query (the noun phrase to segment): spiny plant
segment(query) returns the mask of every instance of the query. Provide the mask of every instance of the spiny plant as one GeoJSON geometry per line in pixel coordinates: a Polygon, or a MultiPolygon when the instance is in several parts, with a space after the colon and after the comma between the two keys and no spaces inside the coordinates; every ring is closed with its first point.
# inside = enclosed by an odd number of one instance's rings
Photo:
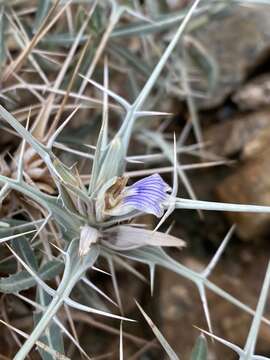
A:
{"type": "MultiPolygon", "coordinates": [[[[2,81],[5,85],[12,76],[40,102],[35,106],[29,106],[16,116],[6,109],[10,106],[0,106],[0,115],[5,129],[20,136],[22,140],[10,162],[3,158],[0,179],[2,185],[0,196],[2,204],[14,192],[18,198],[15,209],[22,207],[25,214],[22,220],[14,219],[12,211],[1,223],[1,240],[24,270],[0,279],[0,289],[3,293],[12,294],[34,308],[34,329],[30,335],[10,325],[5,319],[1,320],[15,333],[26,339],[15,356],[14,360],[21,360],[28,356],[33,347],[37,346],[43,359],[64,358],[63,334],[74,343],[83,356],[89,358],[81,346],[75,331],[70,309],[121,320],[120,345],[123,337],[122,324],[126,321],[134,321],[123,316],[119,289],[114,264],[119,264],[141,279],[141,274],[130,264],[130,260],[149,265],[150,272],[150,286],[153,293],[156,266],[162,266],[192,281],[198,289],[209,330],[209,335],[219,340],[213,333],[206,295],[207,288],[255,317],[245,350],[237,349],[240,359],[260,359],[253,353],[261,320],[269,324],[269,320],[262,318],[266,295],[269,287],[267,275],[257,310],[253,310],[210,281],[209,277],[226,246],[233,230],[228,233],[213,259],[202,273],[190,269],[168,256],[162,248],[166,246],[184,247],[185,241],[158,230],[175,209],[264,212],[269,213],[270,207],[209,202],[197,200],[183,168],[178,159],[178,152],[194,153],[204,159],[210,155],[201,148],[202,135],[187,75],[185,56],[180,59],[180,74],[192,117],[180,139],[168,139],[163,129],[156,133],[143,126],[136,126],[140,120],[169,114],[150,110],[160,98],[165,82],[169,95],[176,92],[175,82],[179,77],[179,69],[172,69],[173,77],[164,75],[162,71],[167,65],[176,46],[189,28],[203,26],[192,20],[206,15],[210,18],[234,2],[221,2],[205,3],[195,0],[188,10],[152,21],[128,4],[120,5],[115,1],[99,4],[93,0],[87,12],[80,9],[78,16],[79,31],[75,36],[71,33],[46,36],[65,10],[70,20],[70,2],[61,2],[40,1],[37,11],[31,40],[25,26],[7,2],[0,2],[1,12],[10,23],[21,52],[14,60],[8,51],[2,50],[0,58],[2,65],[8,56],[10,62],[3,70],[2,81]],[[78,102],[86,101],[89,107],[102,108],[102,122],[94,152],[73,150],[56,141],[81,106],[78,102]],[[153,33],[180,23],[153,70],[133,58],[129,52],[119,50],[115,43],[107,44],[109,40],[153,33]],[[112,281],[121,315],[98,309],[92,298],[93,307],[71,299],[72,290],[82,281],[97,295],[114,302],[85,276],[88,271],[101,271],[96,266],[98,259],[104,259],[108,264],[112,277],[112,281]],[[109,56],[104,56],[103,85],[91,79],[106,45],[110,57],[113,53],[131,65],[130,81],[133,86],[134,101],[127,100],[109,88],[109,56]],[[38,43],[53,44],[62,39],[65,46],[70,46],[68,53],[52,86],[37,55],[54,59],[56,53],[32,52],[38,43]],[[127,163],[142,161],[153,163],[161,158],[166,159],[172,164],[165,170],[173,173],[172,188],[163,180],[156,169],[134,171],[137,176],[144,176],[141,180],[128,184],[132,172],[127,170],[127,163]],[[85,177],[77,166],[67,166],[57,152],[57,148],[92,160],[91,173],[85,177]],[[128,150],[132,136],[142,143],[160,148],[161,153],[156,155],[130,156],[128,150]],[[43,81],[45,85],[34,85],[17,75],[26,62],[43,81]],[[138,225],[138,218],[144,214],[151,214],[161,219],[153,231],[138,225]],[[114,110],[122,122],[114,133],[110,127],[109,109],[114,110]],[[104,95],[101,100],[84,95],[85,87],[90,84],[104,95]],[[89,26],[93,34],[94,48],[90,63],[84,60],[92,37],[84,35],[89,26]],[[122,15],[139,18],[139,22],[115,28],[122,15]],[[199,145],[184,146],[187,135],[193,127],[199,145]],[[191,199],[177,198],[179,178],[187,189],[191,199]],[[72,332],[68,330],[59,317],[59,310],[62,306],[66,310],[72,332]],[[103,23],[109,3],[111,5],[109,21],[102,34],[98,30],[103,23]],[[36,290],[36,300],[19,293],[35,286],[36,290]],[[134,71],[139,71],[145,82],[141,89],[134,76],[134,71]],[[72,62],[79,45],[83,46],[74,66],[72,62]],[[73,112],[61,123],[63,112],[71,108],[73,112]],[[158,92],[152,99],[153,104],[146,103],[152,91],[158,92]],[[56,290],[48,284],[48,280],[55,280],[56,290]],[[30,116],[37,117],[30,127],[30,116]],[[75,100],[72,104],[68,103],[69,96],[75,100]],[[109,103],[109,98],[113,99],[118,105],[109,103]],[[20,123],[27,118],[26,127],[20,123]],[[67,91],[61,90],[65,83],[67,91]],[[77,85],[75,94],[71,89],[77,85]]],[[[206,359],[205,343],[201,337],[192,354],[192,360],[206,359]]],[[[212,60],[207,54],[201,54],[208,62],[208,79],[210,83],[217,74],[212,60]]],[[[157,329],[152,328],[171,359],[177,358],[157,329]]],[[[5,104],[13,100],[11,94],[18,84],[3,89],[1,94],[5,104]]],[[[0,39],[6,37],[3,16],[0,26],[0,39]]],[[[198,53],[202,49],[189,39],[198,53]]],[[[215,166],[225,161],[209,162],[215,166]]],[[[148,323],[150,318],[140,308],[148,323]]],[[[119,358],[123,358],[123,349],[121,345],[119,358]]],[[[201,163],[197,167],[210,165],[201,163]]]]}

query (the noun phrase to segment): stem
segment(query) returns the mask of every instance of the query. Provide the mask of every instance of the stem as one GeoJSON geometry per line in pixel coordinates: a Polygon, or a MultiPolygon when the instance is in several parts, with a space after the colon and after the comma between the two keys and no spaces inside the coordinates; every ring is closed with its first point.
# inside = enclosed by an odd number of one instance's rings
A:
{"type": "Polygon", "coordinates": [[[70,245],[68,250],[66,254],[66,259],[65,270],[60,284],[55,294],[55,296],[45,311],[42,317],[29,337],[15,356],[13,360],[24,360],[27,356],[35,344],[46,329],[53,318],[66,299],[68,298],[73,288],[88,268],[93,266],[98,256],[99,252],[99,248],[93,246],[91,251],[86,255],[82,258],[78,256],[78,241],[76,240],[70,243],[70,245]]]}
{"type": "Polygon", "coordinates": [[[214,211],[221,211],[240,212],[263,213],[270,213],[270,206],[262,205],[250,205],[231,203],[227,203],[207,201],[195,200],[180,198],[176,198],[175,207],[177,209],[196,209],[214,211]]]}
{"type": "Polygon", "coordinates": [[[46,202],[52,200],[56,199],[52,196],[46,194],[22,181],[23,182],[19,182],[16,180],[3,176],[0,173],[0,183],[3,183],[4,185],[1,190],[0,195],[1,196],[3,196],[8,187],[23,194],[33,200],[40,204],[46,208],[48,207],[46,202]]]}
{"type": "Polygon", "coordinates": [[[78,279],[74,278],[75,279],[71,279],[70,283],[66,285],[66,281],[62,281],[56,296],[51,302],[44,314],[33,331],[29,337],[18,352],[14,358],[14,360],[22,360],[26,358],[26,357],[40,337],[46,329],[50,322],[57,312],[62,305],[64,301],[69,295],[72,290],[78,279]]]}

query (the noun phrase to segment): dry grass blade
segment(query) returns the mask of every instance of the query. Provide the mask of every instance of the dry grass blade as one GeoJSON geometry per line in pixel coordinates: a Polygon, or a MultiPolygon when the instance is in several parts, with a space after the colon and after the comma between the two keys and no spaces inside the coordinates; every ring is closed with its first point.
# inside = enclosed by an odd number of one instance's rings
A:
{"type": "Polygon", "coordinates": [[[57,8],[61,0],[56,0],[53,5],[51,9],[45,18],[40,26],[39,30],[36,33],[28,45],[22,52],[15,61],[10,64],[5,70],[3,74],[2,81],[6,81],[12,74],[18,71],[27,57],[31,52],[32,50],[46,33],[53,25],[61,15],[63,11],[68,5],[68,4],[64,6],[62,10],[57,14],[51,23],[50,23],[48,27],[47,24],[49,20],[57,8]]]}

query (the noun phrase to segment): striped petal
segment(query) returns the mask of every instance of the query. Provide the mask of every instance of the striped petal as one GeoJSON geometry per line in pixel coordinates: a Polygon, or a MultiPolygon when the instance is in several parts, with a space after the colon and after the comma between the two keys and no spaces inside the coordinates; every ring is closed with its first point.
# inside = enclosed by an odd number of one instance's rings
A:
{"type": "Polygon", "coordinates": [[[121,201],[113,208],[107,213],[113,216],[121,216],[137,210],[141,212],[153,214],[158,217],[162,216],[164,212],[164,203],[168,198],[167,192],[171,189],[165,181],[158,174],[154,174],[138,181],[132,185],[124,188],[121,194],[121,201]]]}

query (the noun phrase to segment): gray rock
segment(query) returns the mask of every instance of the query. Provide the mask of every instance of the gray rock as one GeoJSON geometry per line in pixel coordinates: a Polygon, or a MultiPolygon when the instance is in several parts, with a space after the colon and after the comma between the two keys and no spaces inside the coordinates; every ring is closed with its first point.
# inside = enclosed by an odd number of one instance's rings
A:
{"type": "MultiPolygon", "coordinates": [[[[269,16],[270,6],[255,6],[251,7],[245,6],[233,6],[230,10],[209,21],[207,25],[197,30],[192,34],[202,45],[208,52],[211,57],[216,61],[219,75],[215,90],[207,100],[200,100],[199,106],[202,108],[211,108],[220,105],[228,95],[230,95],[241,84],[248,74],[248,71],[258,65],[267,54],[270,49],[270,27],[269,16]]],[[[205,89],[205,81],[199,81],[199,83],[193,84],[193,90],[197,85],[199,91],[205,89]]]]}

